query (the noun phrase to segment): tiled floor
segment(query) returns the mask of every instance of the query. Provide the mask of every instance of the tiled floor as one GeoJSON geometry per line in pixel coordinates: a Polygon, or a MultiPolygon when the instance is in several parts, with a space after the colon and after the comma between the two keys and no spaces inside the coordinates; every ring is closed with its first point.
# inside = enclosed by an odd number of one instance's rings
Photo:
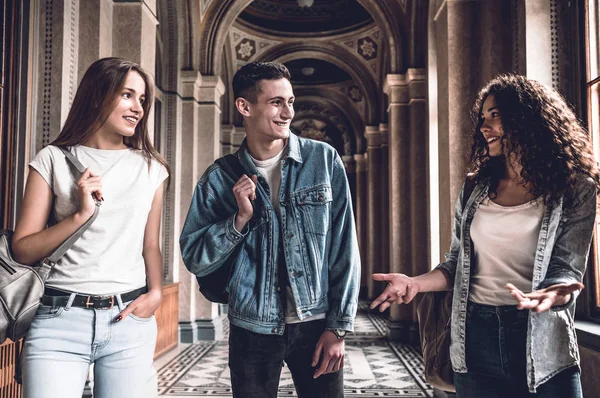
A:
{"type": "MultiPolygon", "coordinates": [[[[383,319],[366,311],[366,307],[362,305],[356,320],[356,332],[346,339],[346,352],[344,374],[346,397],[400,397],[409,398],[434,396],[431,387],[424,382],[422,375],[422,360],[418,352],[412,347],[388,341],[385,336],[385,327],[383,319]]],[[[181,397],[231,397],[231,391],[229,371],[227,364],[228,348],[226,339],[218,341],[204,341],[182,346],[156,361],[155,365],[158,375],[160,397],[176,398],[181,397]]],[[[297,397],[288,368],[283,367],[278,397],[297,397]]]]}

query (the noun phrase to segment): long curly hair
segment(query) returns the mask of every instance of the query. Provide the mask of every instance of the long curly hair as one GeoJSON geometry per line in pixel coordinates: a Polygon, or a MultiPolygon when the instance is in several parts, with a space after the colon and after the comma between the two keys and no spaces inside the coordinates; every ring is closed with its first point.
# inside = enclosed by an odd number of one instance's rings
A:
{"type": "Polygon", "coordinates": [[[542,197],[547,204],[554,204],[563,194],[568,198],[574,187],[577,173],[584,174],[592,178],[600,189],[600,173],[594,156],[590,137],[562,96],[555,91],[537,82],[515,74],[499,75],[480,90],[473,109],[473,116],[476,121],[473,133],[473,144],[471,154],[471,168],[475,174],[476,181],[487,181],[490,185],[490,193],[495,194],[499,181],[505,173],[507,159],[517,158],[522,166],[520,176],[524,182],[530,182],[530,193],[535,197],[542,197]],[[483,124],[482,113],[483,103],[489,95],[493,95],[500,114],[504,135],[501,142],[504,149],[504,155],[491,158],[486,140],[480,130],[483,124]]]}

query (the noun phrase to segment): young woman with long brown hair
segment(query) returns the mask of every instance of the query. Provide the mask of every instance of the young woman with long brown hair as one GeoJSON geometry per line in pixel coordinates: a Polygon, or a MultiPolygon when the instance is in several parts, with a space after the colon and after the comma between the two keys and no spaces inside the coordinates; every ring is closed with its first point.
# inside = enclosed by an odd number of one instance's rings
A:
{"type": "Polygon", "coordinates": [[[24,398],[81,398],[90,363],[94,365],[94,398],[144,398],[156,395],[156,381],[152,363],[157,331],[154,313],[161,301],[162,265],[159,238],[164,182],[168,177],[168,166],[149,141],[147,124],[153,98],[153,82],[139,65],[119,58],[104,58],[93,63],[82,78],[66,122],[58,138],[38,153],[31,163],[20,215],[13,238],[12,246],[16,259],[27,264],[33,264],[48,255],[93,215],[96,199],[102,203],[97,219],[55,266],[49,276],[42,302],[24,342],[22,361],[24,398]],[[59,147],[66,148],[87,168],[82,175],[75,175],[59,147]]]}

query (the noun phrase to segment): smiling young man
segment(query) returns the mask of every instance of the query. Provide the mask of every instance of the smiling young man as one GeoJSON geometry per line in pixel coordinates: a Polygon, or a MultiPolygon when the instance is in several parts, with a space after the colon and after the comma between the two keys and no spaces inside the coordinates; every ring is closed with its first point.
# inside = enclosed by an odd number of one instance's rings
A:
{"type": "Polygon", "coordinates": [[[183,258],[188,269],[199,277],[212,273],[226,262],[233,263],[229,288],[229,363],[234,397],[276,397],[283,361],[288,364],[299,397],[343,397],[344,335],[352,330],[358,302],[360,266],[350,192],[343,163],[334,148],[324,143],[302,138],[290,133],[290,124],[294,116],[294,96],[288,69],[280,63],[250,63],[240,69],[233,78],[234,103],[243,118],[247,137],[235,155],[247,174],[233,180],[216,162],[208,168],[198,183],[180,239],[183,258]]]}

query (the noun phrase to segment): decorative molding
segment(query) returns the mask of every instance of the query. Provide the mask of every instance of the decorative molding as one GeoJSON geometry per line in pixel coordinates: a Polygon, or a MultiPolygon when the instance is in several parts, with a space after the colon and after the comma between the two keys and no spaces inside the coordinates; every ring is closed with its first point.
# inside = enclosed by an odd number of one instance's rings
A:
{"type": "Polygon", "coordinates": [[[560,77],[559,54],[559,42],[560,32],[561,28],[558,22],[558,13],[556,0],[550,0],[550,23],[551,45],[551,65],[552,87],[557,90],[560,90],[560,77]]]}
{"type": "Polygon", "coordinates": [[[520,23],[519,0],[512,0],[513,16],[513,23],[514,21],[513,30],[513,47],[512,66],[512,70],[519,74],[521,70],[520,67],[520,47],[519,43],[520,39],[519,34],[520,34],[519,29],[520,23]]]}
{"type": "Polygon", "coordinates": [[[45,17],[44,54],[43,94],[42,121],[42,146],[44,147],[48,145],[50,141],[51,113],[52,91],[52,59],[53,25],[53,0],[47,0],[44,2],[45,8],[44,13],[45,17]]]}
{"type": "Polygon", "coordinates": [[[242,30],[232,26],[229,31],[229,36],[231,59],[234,60],[232,67],[231,75],[233,75],[239,68],[247,63],[255,60],[268,49],[283,42],[280,41],[264,38],[242,30]]]}
{"type": "Polygon", "coordinates": [[[79,11],[78,9],[79,1],[71,0],[69,10],[70,13],[69,18],[69,57],[68,99],[68,110],[71,106],[77,89],[77,72],[78,60],[77,55],[79,31],[78,27],[79,25],[79,11]]]}
{"type": "MultiPolygon", "coordinates": [[[[175,233],[173,229],[174,224],[173,219],[174,211],[173,207],[174,197],[174,189],[175,185],[172,179],[171,189],[166,190],[163,218],[163,243],[162,247],[163,261],[163,280],[166,281],[172,279],[173,258],[172,253],[172,249],[174,246],[172,239],[175,233]]],[[[175,12],[174,7],[165,7],[166,13],[166,35],[167,51],[166,74],[162,80],[165,84],[167,90],[176,90],[177,86],[177,58],[178,47],[175,40],[177,34],[175,12]]],[[[161,135],[160,139],[165,149],[162,154],[165,158],[168,164],[174,165],[174,156],[173,145],[175,142],[175,136],[176,122],[174,116],[177,111],[177,103],[178,99],[176,95],[170,93],[165,95],[163,111],[165,118],[165,132],[161,131],[161,135]]],[[[162,62],[162,59],[158,59],[157,62],[162,62]]],[[[172,173],[175,168],[171,168],[172,173]]]]}
{"type": "Polygon", "coordinates": [[[383,36],[379,27],[376,25],[365,31],[353,32],[352,36],[345,35],[341,38],[333,41],[335,43],[349,49],[352,53],[356,55],[358,60],[365,66],[378,82],[382,63],[384,58],[382,49],[384,48],[383,36]]]}

